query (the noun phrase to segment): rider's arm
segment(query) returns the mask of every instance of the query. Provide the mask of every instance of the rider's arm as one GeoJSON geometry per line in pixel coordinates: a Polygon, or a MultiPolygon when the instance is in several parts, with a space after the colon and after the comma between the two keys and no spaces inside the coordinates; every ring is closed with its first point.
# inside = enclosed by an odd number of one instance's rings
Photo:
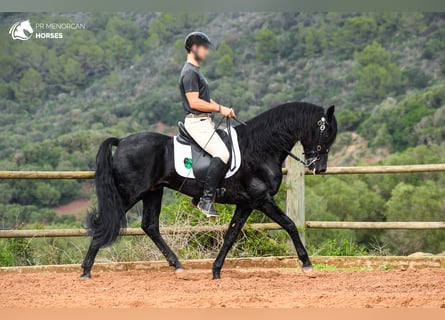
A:
{"type": "Polygon", "coordinates": [[[189,104],[191,108],[199,111],[206,112],[219,112],[220,106],[212,100],[211,101],[210,103],[204,100],[199,98],[199,92],[186,92],[186,96],[189,104]]]}
{"type": "Polygon", "coordinates": [[[222,114],[223,116],[231,118],[235,117],[235,114],[233,110],[234,109],[228,108],[217,103],[213,100],[210,101],[210,103],[204,100],[199,98],[199,92],[186,92],[186,96],[188,101],[191,108],[197,110],[204,112],[218,112],[222,114]]]}
{"type": "Polygon", "coordinates": [[[219,112],[223,115],[227,117],[234,117],[235,115],[232,109],[223,106],[218,104],[212,100],[209,102],[199,98],[199,88],[198,75],[194,72],[189,72],[183,75],[182,82],[186,97],[191,108],[203,112],[219,112]]]}

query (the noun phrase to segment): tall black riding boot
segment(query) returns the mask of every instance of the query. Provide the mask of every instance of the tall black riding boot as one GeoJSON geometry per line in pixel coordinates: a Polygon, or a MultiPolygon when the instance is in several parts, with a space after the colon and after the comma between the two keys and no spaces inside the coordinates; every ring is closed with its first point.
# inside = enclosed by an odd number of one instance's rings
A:
{"type": "Polygon", "coordinates": [[[211,161],[208,169],[204,187],[203,195],[200,200],[197,206],[200,210],[210,218],[218,217],[218,213],[215,208],[213,204],[215,200],[216,190],[225,174],[226,170],[226,165],[219,157],[214,157],[211,161]]]}

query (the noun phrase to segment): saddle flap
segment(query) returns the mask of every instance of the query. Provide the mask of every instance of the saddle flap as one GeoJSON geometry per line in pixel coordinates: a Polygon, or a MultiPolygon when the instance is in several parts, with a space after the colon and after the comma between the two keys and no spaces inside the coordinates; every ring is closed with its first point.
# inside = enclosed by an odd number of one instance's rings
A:
{"type": "MultiPolygon", "coordinates": [[[[212,157],[209,153],[208,153],[191,138],[190,144],[191,148],[192,158],[192,168],[195,178],[200,181],[204,181],[206,177],[207,173],[212,157]]],[[[218,134],[226,145],[231,155],[229,159],[228,164],[226,170],[228,169],[231,163],[232,157],[232,148],[227,133],[223,130],[217,129],[215,134],[218,134]]]]}
{"type": "MultiPolygon", "coordinates": [[[[196,179],[202,182],[207,172],[207,169],[211,159],[211,156],[200,147],[188,133],[182,122],[177,124],[180,129],[179,134],[173,138],[174,142],[174,148],[175,168],[177,173],[181,176],[187,178],[196,179]]],[[[217,129],[217,133],[222,138],[229,150],[231,150],[231,156],[229,161],[230,165],[229,169],[226,174],[226,178],[233,176],[238,171],[241,164],[241,157],[236,130],[231,128],[231,139],[226,130],[217,129]]]]}
{"type": "Polygon", "coordinates": [[[184,122],[179,121],[178,124],[178,128],[179,134],[177,137],[177,141],[182,144],[189,145],[193,140],[193,139],[187,131],[183,123],[184,122]]]}

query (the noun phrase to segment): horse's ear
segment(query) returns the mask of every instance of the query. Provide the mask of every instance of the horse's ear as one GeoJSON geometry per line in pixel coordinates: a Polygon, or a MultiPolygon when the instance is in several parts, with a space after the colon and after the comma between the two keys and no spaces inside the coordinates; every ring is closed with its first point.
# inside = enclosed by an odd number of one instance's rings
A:
{"type": "Polygon", "coordinates": [[[331,123],[333,116],[333,115],[335,111],[335,106],[333,105],[329,107],[326,111],[326,117],[329,123],[330,121],[331,123]]]}

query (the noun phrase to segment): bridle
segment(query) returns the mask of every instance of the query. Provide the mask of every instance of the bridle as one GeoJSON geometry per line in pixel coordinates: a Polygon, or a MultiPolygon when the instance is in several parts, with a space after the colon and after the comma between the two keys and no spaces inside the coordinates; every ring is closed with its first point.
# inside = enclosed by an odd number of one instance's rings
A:
{"type": "MultiPolygon", "coordinates": [[[[304,153],[303,153],[308,160],[306,161],[297,156],[290,151],[288,150],[284,150],[288,155],[305,166],[306,167],[308,167],[314,164],[318,161],[320,160],[320,155],[323,154],[328,154],[329,150],[322,151],[322,145],[321,143],[323,134],[326,129],[326,119],[323,115],[319,121],[317,121],[317,125],[319,128],[319,138],[318,143],[315,148],[316,149],[308,151],[304,150],[304,153]]],[[[315,167],[314,169],[314,174],[315,172],[315,167]]]]}

